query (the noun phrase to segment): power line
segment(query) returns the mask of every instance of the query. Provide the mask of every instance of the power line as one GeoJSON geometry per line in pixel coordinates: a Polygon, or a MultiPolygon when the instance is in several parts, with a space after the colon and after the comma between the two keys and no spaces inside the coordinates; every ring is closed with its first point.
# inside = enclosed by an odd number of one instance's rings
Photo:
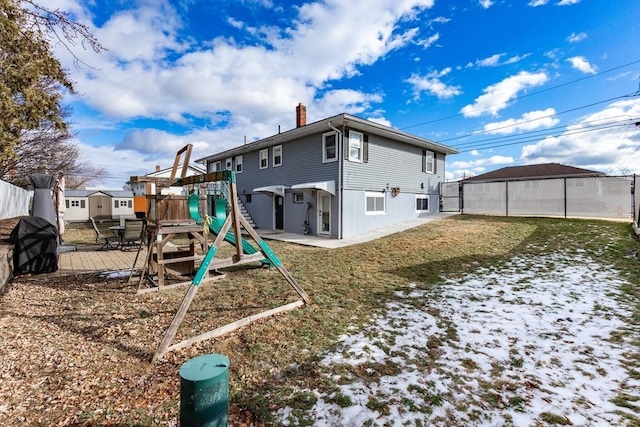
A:
{"type": "MultiPolygon", "coordinates": [[[[612,125],[602,126],[561,133],[553,136],[569,136],[586,133],[597,131],[601,130],[620,126],[620,124],[614,124],[612,125]]],[[[514,145],[523,144],[529,142],[534,142],[539,141],[539,138],[532,138],[523,141],[509,142],[502,144],[497,144],[486,147],[479,148],[482,150],[514,145]]],[[[469,152],[479,149],[477,148],[471,148],[459,151],[462,153],[469,152]]]]}
{"type": "MultiPolygon", "coordinates": [[[[548,134],[552,134],[554,130],[565,129],[570,125],[563,125],[525,132],[515,135],[505,135],[457,144],[452,146],[455,148],[463,148],[469,145],[480,145],[485,142],[494,141],[528,138],[533,137],[542,137],[548,134]]],[[[621,125],[629,122],[629,120],[635,120],[632,116],[624,115],[619,115],[608,118],[611,120],[617,118],[626,118],[623,120],[618,120],[613,122],[603,123],[596,125],[589,125],[587,128],[600,125],[617,123],[621,125]]],[[[596,120],[581,122],[582,125],[604,121],[601,119],[596,119],[596,120]]]]}
{"type": "MultiPolygon", "coordinates": [[[[550,91],[559,88],[575,83],[606,74],[635,64],[640,63],[640,59],[632,62],[625,64],[594,74],[560,84],[555,86],[519,96],[509,101],[510,102],[518,100],[550,91]]],[[[400,128],[400,130],[404,130],[412,128],[442,121],[461,116],[464,114],[462,113],[459,113],[425,122],[400,128]]],[[[503,104],[501,103],[488,106],[471,111],[473,112],[485,110],[503,104]]]]}
{"type": "Polygon", "coordinates": [[[610,102],[617,99],[620,99],[631,96],[635,96],[635,94],[628,94],[605,100],[574,108],[557,113],[537,118],[508,125],[493,129],[480,131],[469,134],[451,138],[440,140],[437,142],[441,143],[458,139],[461,139],[481,134],[490,133],[494,131],[508,128],[520,125],[529,123],[546,118],[554,117],[559,115],[564,114],[582,109],[587,108],[600,104],[610,102]]]}

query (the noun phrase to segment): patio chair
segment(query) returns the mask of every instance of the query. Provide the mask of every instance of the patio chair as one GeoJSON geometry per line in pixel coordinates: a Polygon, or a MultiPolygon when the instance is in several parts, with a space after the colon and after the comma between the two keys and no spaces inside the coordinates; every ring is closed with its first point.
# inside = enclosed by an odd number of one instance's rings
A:
{"type": "Polygon", "coordinates": [[[124,229],[121,242],[121,250],[129,249],[140,246],[143,240],[144,226],[144,221],[137,219],[125,219],[124,224],[124,229]]]}
{"type": "Polygon", "coordinates": [[[97,250],[104,250],[117,249],[117,236],[106,236],[101,233],[98,228],[93,217],[89,217],[92,224],[95,235],[96,241],[98,243],[102,243],[102,246],[97,250]],[[112,243],[116,243],[115,245],[112,243]]]}

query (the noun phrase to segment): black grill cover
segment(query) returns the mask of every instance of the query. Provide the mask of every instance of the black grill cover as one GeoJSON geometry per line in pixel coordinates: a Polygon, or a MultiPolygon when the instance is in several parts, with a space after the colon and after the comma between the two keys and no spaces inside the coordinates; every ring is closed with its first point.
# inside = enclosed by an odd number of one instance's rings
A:
{"type": "Polygon", "coordinates": [[[21,219],[11,233],[9,240],[14,246],[14,274],[37,273],[45,273],[54,272],[58,269],[57,246],[57,232],[56,227],[43,218],[37,217],[26,217],[21,219]]]}

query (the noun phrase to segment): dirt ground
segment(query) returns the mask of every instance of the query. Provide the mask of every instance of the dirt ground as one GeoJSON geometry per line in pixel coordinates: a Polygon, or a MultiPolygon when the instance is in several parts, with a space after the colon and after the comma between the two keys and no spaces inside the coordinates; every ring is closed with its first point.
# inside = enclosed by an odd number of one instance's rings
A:
{"type": "Polygon", "coordinates": [[[10,234],[13,229],[19,221],[19,218],[12,218],[8,219],[4,219],[0,220],[0,240],[2,240],[9,237],[10,234]]]}

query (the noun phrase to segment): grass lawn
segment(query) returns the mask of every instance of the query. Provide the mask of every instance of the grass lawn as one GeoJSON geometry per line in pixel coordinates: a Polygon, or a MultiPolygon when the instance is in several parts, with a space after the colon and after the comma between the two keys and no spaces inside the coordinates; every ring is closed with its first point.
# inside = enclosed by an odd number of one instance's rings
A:
{"type": "MultiPolygon", "coordinates": [[[[136,296],[135,288],[118,279],[88,276],[52,281],[16,280],[0,298],[0,425],[40,425],[103,424],[176,425],[179,408],[179,367],[184,361],[204,353],[221,353],[230,357],[230,402],[268,425],[312,425],[324,415],[326,423],[377,425],[404,417],[413,425],[476,425],[481,422],[517,423],[517,415],[539,411],[529,419],[540,425],[559,425],[588,416],[589,396],[551,410],[535,399],[554,399],[554,387],[535,371],[566,367],[576,375],[591,374],[591,383],[606,377],[606,369],[624,377],[610,383],[618,387],[602,398],[620,413],[615,415],[622,425],[638,425],[640,406],[640,330],[640,246],[628,224],[593,221],[455,216],[364,244],[338,249],[320,249],[273,241],[268,242],[312,300],[313,304],[239,330],[234,334],[168,354],[157,364],[148,363],[184,295],[185,288],[136,296]],[[533,322],[540,319],[606,328],[608,335],[595,339],[593,330],[571,326],[514,331],[505,318],[488,316],[504,308],[533,322]],[[542,357],[554,340],[576,341],[575,334],[589,336],[588,346],[567,345],[561,349],[584,353],[581,360],[542,357]],[[507,355],[493,353],[482,347],[502,336],[519,340],[505,345],[507,355]],[[563,313],[563,306],[587,301],[586,317],[563,313]],[[620,350],[614,364],[596,365],[608,348],[620,350]],[[599,281],[607,284],[606,290],[593,285],[585,293],[578,285],[599,281]],[[394,383],[387,380],[412,371],[415,375],[394,383]],[[419,324],[417,336],[407,333],[419,324]],[[550,297],[538,300],[542,291],[550,297]]],[[[238,319],[299,299],[276,270],[241,266],[228,271],[227,278],[200,289],[175,340],[185,339],[238,319]]],[[[83,240],[68,230],[64,241],[83,240]]]]}

